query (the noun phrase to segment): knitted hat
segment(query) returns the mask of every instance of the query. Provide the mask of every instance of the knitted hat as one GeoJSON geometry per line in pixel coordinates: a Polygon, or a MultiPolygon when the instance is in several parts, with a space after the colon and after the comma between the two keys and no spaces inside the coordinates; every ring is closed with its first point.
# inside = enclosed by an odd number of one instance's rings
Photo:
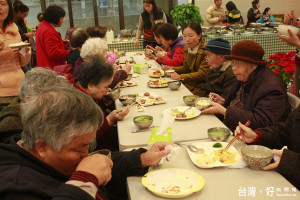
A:
{"type": "Polygon", "coordinates": [[[210,51],[216,54],[218,54],[229,55],[231,51],[231,47],[228,41],[221,38],[215,38],[217,39],[209,40],[206,45],[207,46],[201,47],[201,49],[210,51]]]}
{"type": "Polygon", "coordinates": [[[241,40],[233,45],[232,50],[230,55],[226,56],[225,57],[226,60],[238,60],[243,61],[254,64],[259,65],[266,65],[267,63],[267,61],[263,60],[262,59],[264,55],[264,50],[258,43],[251,40],[241,40]]]}

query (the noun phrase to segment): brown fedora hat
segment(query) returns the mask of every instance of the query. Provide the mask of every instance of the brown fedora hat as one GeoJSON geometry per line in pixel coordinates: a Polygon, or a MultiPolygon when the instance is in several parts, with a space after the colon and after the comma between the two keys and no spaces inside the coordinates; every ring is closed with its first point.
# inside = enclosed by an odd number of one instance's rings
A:
{"type": "Polygon", "coordinates": [[[266,65],[267,63],[267,61],[262,59],[264,55],[264,50],[258,43],[251,40],[242,40],[235,43],[232,48],[231,54],[226,56],[225,57],[226,60],[239,60],[254,64],[259,65],[266,65]]]}

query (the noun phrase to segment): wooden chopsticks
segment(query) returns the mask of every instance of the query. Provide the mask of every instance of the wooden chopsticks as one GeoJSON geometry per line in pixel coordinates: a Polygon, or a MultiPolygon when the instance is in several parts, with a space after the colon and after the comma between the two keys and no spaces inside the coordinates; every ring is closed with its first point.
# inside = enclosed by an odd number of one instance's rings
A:
{"type": "MultiPolygon", "coordinates": [[[[234,142],[239,136],[238,134],[236,135],[235,136],[224,149],[228,149],[234,142]]],[[[248,120],[245,125],[247,127],[252,123],[250,122],[252,121],[248,120]]]]}

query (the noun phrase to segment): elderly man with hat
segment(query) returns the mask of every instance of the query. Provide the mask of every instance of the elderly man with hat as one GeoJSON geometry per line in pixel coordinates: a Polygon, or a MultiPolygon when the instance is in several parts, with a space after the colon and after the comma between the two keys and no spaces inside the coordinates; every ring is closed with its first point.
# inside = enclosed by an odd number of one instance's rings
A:
{"type": "Polygon", "coordinates": [[[217,38],[207,42],[206,46],[200,48],[205,50],[206,58],[209,66],[211,70],[208,74],[205,84],[200,88],[200,92],[197,95],[202,97],[207,96],[212,92],[218,94],[225,99],[230,89],[235,78],[232,70],[231,61],[225,59],[225,55],[229,55],[231,51],[231,47],[228,41],[221,38],[217,38]]]}
{"type": "Polygon", "coordinates": [[[211,94],[213,101],[211,106],[201,112],[204,113],[221,114],[224,118],[223,123],[233,131],[238,124],[238,122],[245,123],[249,120],[251,121],[250,128],[255,129],[267,126],[274,125],[278,122],[284,122],[291,110],[287,95],[286,88],[282,82],[270,69],[266,67],[267,61],[263,60],[264,50],[259,44],[251,40],[242,40],[234,44],[230,55],[224,57],[227,59],[232,61],[232,69],[237,80],[233,84],[226,99],[216,94],[211,94]]]}

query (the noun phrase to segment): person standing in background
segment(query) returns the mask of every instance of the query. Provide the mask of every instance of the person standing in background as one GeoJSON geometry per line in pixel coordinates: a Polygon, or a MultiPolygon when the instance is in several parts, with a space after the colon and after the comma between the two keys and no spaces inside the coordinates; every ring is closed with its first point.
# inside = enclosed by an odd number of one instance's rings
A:
{"type": "Polygon", "coordinates": [[[210,6],[207,10],[206,16],[206,20],[209,26],[218,26],[222,25],[222,23],[226,18],[225,11],[222,6],[222,0],[214,0],[214,4],[210,6]]]}
{"type": "Polygon", "coordinates": [[[154,24],[155,24],[156,20],[162,21],[167,24],[167,19],[165,14],[164,13],[158,6],[155,1],[156,0],[145,0],[143,1],[144,5],[144,10],[141,14],[139,18],[139,22],[138,27],[136,38],[134,43],[135,47],[139,47],[139,40],[141,37],[142,32],[144,29],[144,36],[143,47],[144,49],[147,45],[151,45],[153,47],[154,47],[158,45],[156,41],[154,39],[153,33],[151,29],[154,24]]]}
{"type": "Polygon", "coordinates": [[[29,62],[31,57],[31,53],[30,48],[26,47],[13,49],[9,47],[9,43],[10,44],[21,42],[21,38],[16,25],[13,21],[13,11],[12,4],[11,0],[0,0],[0,92],[0,103],[10,103],[13,98],[19,95],[18,89],[21,83],[24,78],[24,73],[21,68],[21,66],[25,66],[29,62]]]}
{"type": "Polygon", "coordinates": [[[64,43],[59,32],[54,28],[59,27],[63,24],[65,14],[65,10],[61,7],[57,5],[50,5],[46,10],[44,14],[44,20],[39,26],[38,30],[36,34],[36,45],[37,67],[48,67],[52,69],[54,66],[66,64],[65,63],[70,50],[66,50],[64,43]]]}
{"type": "Polygon", "coordinates": [[[260,5],[260,1],[259,0],[255,0],[253,1],[252,2],[252,9],[251,7],[248,11],[247,17],[248,21],[247,22],[246,27],[247,29],[250,25],[250,23],[256,23],[257,21],[262,15],[259,10],[260,5]]]}

